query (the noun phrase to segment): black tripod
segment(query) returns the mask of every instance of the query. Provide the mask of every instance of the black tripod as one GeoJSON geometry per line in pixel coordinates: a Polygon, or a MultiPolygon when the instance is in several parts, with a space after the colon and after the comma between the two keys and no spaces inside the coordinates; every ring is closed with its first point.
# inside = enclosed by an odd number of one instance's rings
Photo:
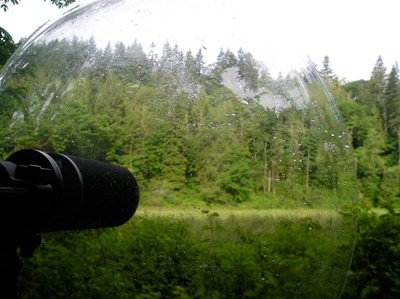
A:
{"type": "Polygon", "coordinates": [[[18,276],[22,268],[22,264],[18,257],[17,248],[20,248],[19,255],[28,258],[32,257],[34,250],[40,245],[41,241],[40,230],[40,219],[46,219],[42,217],[48,212],[51,206],[47,206],[54,196],[53,185],[57,183],[53,169],[41,166],[49,166],[46,157],[34,151],[26,151],[22,157],[20,154],[12,155],[5,161],[0,161],[0,226],[3,230],[0,240],[0,285],[2,292],[2,296],[6,295],[9,298],[17,298],[17,284],[18,276]],[[26,159],[34,161],[36,165],[25,163],[26,159]]]}
{"type": "MultiPolygon", "coordinates": [[[[18,276],[22,268],[22,263],[18,257],[17,250],[17,246],[12,244],[6,244],[2,242],[0,245],[0,287],[2,294],[2,296],[6,295],[6,298],[17,298],[17,290],[18,276]]],[[[30,242],[32,242],[29,249],[29,245],[21,246],[20,251],[21,256],[29,258],[32,257],[33,250],[40,245],[41,239],[39,234],[32,234],[30,242]]]]}

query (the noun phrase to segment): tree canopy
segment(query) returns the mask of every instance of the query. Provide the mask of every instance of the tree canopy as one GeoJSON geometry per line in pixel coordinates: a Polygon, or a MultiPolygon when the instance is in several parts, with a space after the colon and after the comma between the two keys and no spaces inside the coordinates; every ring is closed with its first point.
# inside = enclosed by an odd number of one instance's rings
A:
{"type": "MultiPolygon", "coordinates": [[[[22,1],[20,0],[1,0],[0,5],[0,9],[4,9],[3,10],[5,13],[9,9],[8,4],[17,5],[22,1]]],[[[70,4],[75,2],[77,0],[50,0],[50,2],[60,8],[70,5],[70,4]]],[[[43,0],[45,1],[47,0],[43,0]]]]}
{"type": "Polygon", "coordinates": [[[5,64],[9,58],[14,52],[16,50],[17,46],[14,42],[11,36],[4,28],[0,27],[0,71],[2,67],[5,64]]]}
{"type": "MultiPolygon", "coordinates": [[[[15,43],[12,37],[7,30],[0,26],[0,71],[4,65],[18,47],[23,41],[22,40],[17,43],[15,43]]],[[[9,8],[8,4],[17,5],[22,1],[20,0],[1,0],[0,4],[0,8],[5,12],[10,9],[9,8]]],[[[67,6],[75,2],[77,0],[50,0],[50,2],[60,8],[67,6]]]]}

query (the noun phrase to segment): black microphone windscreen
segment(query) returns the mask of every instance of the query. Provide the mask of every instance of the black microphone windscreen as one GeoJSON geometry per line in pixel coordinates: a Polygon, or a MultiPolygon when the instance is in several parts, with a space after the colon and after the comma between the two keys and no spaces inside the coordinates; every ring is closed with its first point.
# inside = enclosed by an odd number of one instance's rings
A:
{"type": "Polygon", "coordinates": [[[43,231],[73,230],[82,229],[112,227],[121,225],[128,221],[136,211],[139,201],[139,188],[136,180],[132,174],[125,168],[110,164],[92,160],[71,156],[59,154],[48,154],[55,160],[61,171],[63,177],[64,191],[64,197],[59,210],[50,224],[42,228],[43,231]]]}

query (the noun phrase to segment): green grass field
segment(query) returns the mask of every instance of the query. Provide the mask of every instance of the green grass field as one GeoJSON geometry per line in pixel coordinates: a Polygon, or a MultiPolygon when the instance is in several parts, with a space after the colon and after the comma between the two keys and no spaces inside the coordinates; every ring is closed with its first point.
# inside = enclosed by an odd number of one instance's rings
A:
{"type": "Polygon", "coordinates": [[[301,219],[305,218],[322,219],[329,217],[337,216],[338,212],[334,210],[320,209],[250,209],[219,207],[196,207],[192,208],[184,207],[139,207],[134,216],[143,216],[147,215],[151,217],[156,217],[160,216],[165,217],[206,217],[217,212],[220,218],[239,217],[237,218],[250,217],[266,217],[274,219],[301,219]]]}

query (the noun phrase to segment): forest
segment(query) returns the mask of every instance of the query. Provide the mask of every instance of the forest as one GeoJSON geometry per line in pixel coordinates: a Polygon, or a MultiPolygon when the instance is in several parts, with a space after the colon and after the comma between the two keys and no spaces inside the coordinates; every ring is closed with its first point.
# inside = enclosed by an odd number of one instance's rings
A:
{"type": "Polygon", "coordinates": [[[297,74],[282,74],[276,78],[249,52],[241,48],[235,53],[222,48],[214,64],[205,65],[202,50],[184,52],[176,45],[164,44],[160,55],[153,43],[147,53],[138,41],[130,45],[119,43],[98,49],[94,38],[85,41],[75,38],[31,46],[22,54],[17,51],[13,61],[4,67],[0,97],[0,154],[3,159],[18,149],[32,148],[102,160],[125,167],[135,175],[141,188],[141,205],[151,209],[182,207],[195,209],[196,216],[188,213],[189,222],[178,215],[153,219],[147,213],[120,229],[50,236],[31,260],[26,260],[22,276],[27,282],[19,288],[25,298],[52,297],[67,298],[72,284],[77,298],[118,298],[129,298],[134,294],[139,298],[190,298],[194,296],[222,298],[285,297],[314,298],[325,296],[328,289],[333,298],[341,292],[335,285],[342,283],[353,242],[354,212],[353,199],[357,197],[359,223],[353,260],[343,298],[396,298],[399,294],[399,232],[398,205],[400,194],[400,83],[397,63],[388,73],[380,56],[367,81],[346,82],[334,74],[327,56],[318,72],[315,64],[297,74]],[[337,211],[337,215],[309,216],[297,219],[238,215],[225,218],[213,209],[217,207],[230,208],[295,210],[301,208],[303,216],[312,211],[337,211]],[[45,268],[58,279],[43,289],[40,280],[49,280],[45,268]],[[67,269],[55,260],[57,255],[65,256],[71,268],[67,269]],[[105,255],[98,247],[111,247],[115,257],[105,255]],[[91,264],[101,263],[101,267],[81,268],[82,259],[91,264]],[[327,276],[312,271],[313,265],[325,270],[327,276]],[[328,260],[334,266],[324,269],[320,260],[328,260]],[[319,281],[320,285],[302,284],[304,275],[307,281],[319,281]],[[306,88],[311,98],[294,91],[306,88]],[[324,105],[320,99],[326,98],[334,104],[324,105]],[[313,84],[321,75],[324,85],[313,84]],[[344,233],[337,233],[329,229],[332,225],[344,233]],[[275,238],[265,247],[265,237],[275,238]],[[266,264],[266,256],[277,265],[266,264]],[[249,222],[245,226],[227,224],[249,222]],[[299,287],[290,286],[298,279],[299,287]]]}
{"type": "MultiPolygon", "coordinates": [[[[20,69],[15,77],[8,80],[2,99],[9,102],[14,96],[13,105],[2,105],[2,140],[6,141],[1,149],[4,156],[18,149],[35,148],[48,152],[61,152],[74,155],[83,151],[97,151],[96,155],[109,162],[124,166],[134,174],[140,183],[144,202],[151,204],[188,204],[193,198],[206,203],[233,204],[249,201],[250,197],[261,200],[271,193],[274,197],[296,198],[296,202],[306,195],[312,205],[327,204],[334,205],[339,196],[329,202],[317,203],[322,191],[328,194],[346,191],[344,187],[338,189],[338,184],[352,180],[351,170],[340,171],[348,161],[349,142],[347,137],[334,122],[334,112],[307,108],[316,104],[298,95],[290,95],[291,83],[295,89],[298,81],[270,77],[267,69],[259,69],[253,56],[241,48],[237,55],[228,50],[221,50],[215,65],[205,70],[201,49],[195,56],[189,50],[186,54],[165,42],[160,58],[151,53],[146,54],[137,42],[127,48],[120,42],[113,50],[110,44],[103,50],[97,50],[93,39],[82,43],[76,39],[71,42],[55,40],[53,45],[39,46],[31,50],[36,57],[54,48],[56,55],[38,59],[28,67],[34,74],[25,75],[28,70],[20,69]],[[239,100],[233,91],[224,85],[239,84],[243,80],[245,99],[239,100]],[[271,101],[281,101],[281,106],[268,106],[271,101]],[[40,67],[34,65],[40,61],[40,67]]],[[[312,92],[321,97],[324,91],[315,86],[312,92]]]]}

